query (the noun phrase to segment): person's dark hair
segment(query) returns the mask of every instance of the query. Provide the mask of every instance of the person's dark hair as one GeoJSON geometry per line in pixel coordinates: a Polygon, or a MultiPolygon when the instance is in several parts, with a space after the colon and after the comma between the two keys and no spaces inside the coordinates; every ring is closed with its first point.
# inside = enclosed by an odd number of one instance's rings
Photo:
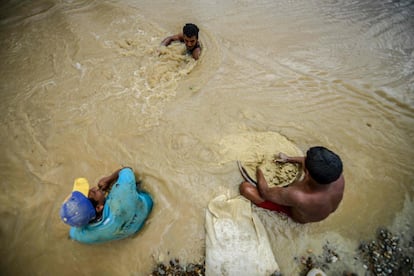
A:
{"type": "Polygon", "coordinates": [[[196,25],[191,23],[187,23],[183,28],[183,34],[187,36],[188,37],[196,36],[197,40],[198,39],[198,35],[199,29],[196,25]]]}
{"type": "Polygon", "coordinates": [[[91,198],[88,198],[89,200],[92,204],[94,208],[96,208],[98,204],[98,201],[95,200],[91,198]]]}
{"type": "Polygon", "coordinates": [[[342,173],[343,169],[342,161],[339,156],[325,147],[318,146],[316,147],[311,147],[307,152],[305,160],[305,166],[308,171],[310,175],[314,180],[320,184],[328,184],[338,179],[342,173]]]}
{"type": "Polygon", "coordinates": [[[102,212],[98,213],[96,210],[96,208],[98,205],[98,201],[95,200],[91,198],[88,198],[89,200],[92,204],[95,210],[95,218],[90,221],[89,223],[94,223],[100,221],[102,217],[102,212]]]}

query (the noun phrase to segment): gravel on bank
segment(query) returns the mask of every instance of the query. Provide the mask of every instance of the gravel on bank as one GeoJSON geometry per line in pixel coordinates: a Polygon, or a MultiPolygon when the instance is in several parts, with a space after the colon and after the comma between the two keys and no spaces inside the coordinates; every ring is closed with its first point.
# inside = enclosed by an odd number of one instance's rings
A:
{"type": "MultiPolygon", "coordinates": [[[[375,239],[368,241],[362,241],[356,250],[354,260],[361,261],[367,275],[384,276],[394,275],[403,276],[414,276],[414,235],[407,237],[393,233],[385,228],[379,228],[375,239]]],[[[322,254],[316,255],[310,252],[299,258],[294,258],[300,267],[300,276],[305,276],[314,268],[318,268],[324,271],[328,276],[332,266],[339,262],[344,262],[340,255],[336,250],[334,246],[327,242],[322,249],[322,254]]],[[[169,264],[160,263],[156,264],[150,276],[205,276],[205,260],[198,263],[181,264],[178,258],[169,261],[169,264]]],[[[346,269],[342,271],[342,276],[356,276],[357,274],[346,269]]],[[[270,276],[280,276],[284,273],[275,273],[270,276]]],[[[342,267],[348,267],[344,263],[342,267]]]]}

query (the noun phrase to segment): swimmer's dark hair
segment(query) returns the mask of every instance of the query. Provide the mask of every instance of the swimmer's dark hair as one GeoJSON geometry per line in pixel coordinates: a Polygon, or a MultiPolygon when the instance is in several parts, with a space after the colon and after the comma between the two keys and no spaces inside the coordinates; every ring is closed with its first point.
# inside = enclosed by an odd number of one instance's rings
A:
{"type": "Polygon", "coordinates": [[[305,160],[305,166],[308,171],[310,175],[314,180],[320,184],[328,184],[335,181],[339,178],[342,173],[343,169],[343,165],[341,160],[339,156],[325,147],[317,146],[318,147],[313,147],[308,150],[305,160]]]}
{"type": "Polygon", "coordinates": [[[194,24],[191,23],[187,23],[183,28],[183,34],[187,36],[188,37],[196,36],[197,40],[198,38],[199,28],[194,24]]]}

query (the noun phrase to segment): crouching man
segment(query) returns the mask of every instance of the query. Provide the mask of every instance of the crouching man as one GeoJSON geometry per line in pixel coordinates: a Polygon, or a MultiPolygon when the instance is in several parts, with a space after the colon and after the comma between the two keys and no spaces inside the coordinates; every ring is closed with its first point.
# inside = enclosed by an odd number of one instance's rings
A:
{"type": "Polygon", "coordinates": [[[122,168],[110,175],[101,179],[96,187],[89,188],[88,181],[84,178],[79,178],[75,180],[73,190],[71,194],[64,202],[60,210],[60,216],[65,223],[71,226],[69,233],[71,239],[84,243],[98,243],[125,238],[134,234],[142,228],[153,207],[153,202],[151,196],[145,192],[139,190],[139,183],[136,183],[135,176],[131,168],[122,168]]]}
{"type": "Polygon", "coordinates": [[[239,187],[241,194],[259,207],[286,214],[298,223],[306,223],[322,221],[337,209],[343,197],[345,181],[343,174],[343,165],[339,156],[325,147],[311,147],[307,152],[306,157],[289,157],[282,153],[279,154],[280,159],[275,162],[288,162],[300,164],[304,171],[304,179],[295,181],[286,187],[269,187],[262,172],[258,167],[256,172],[257,178],[257,188],[248,182],[243,182],[239,187]]]}

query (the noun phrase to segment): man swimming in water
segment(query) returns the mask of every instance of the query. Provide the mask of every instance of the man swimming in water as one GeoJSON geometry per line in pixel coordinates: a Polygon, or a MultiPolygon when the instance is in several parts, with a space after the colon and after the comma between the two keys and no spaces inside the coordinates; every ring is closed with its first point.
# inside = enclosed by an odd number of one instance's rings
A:
{"type": "Polygon", "coordinates": [[[63,221],[71,226],[69,233],[70,238],[83,243],[96,243],[125,238],[137,232],[141,229],[152,209],[153,203],[151,196],[147,193],[140,190],[139,185],[135,180],[135,176],[131,168],[126,167],[118,170],[110,175],[101,179],[95,187],[89,188],[89,182],[84,178],[76,178],[72,193],[64,202],[61,207],[60,214],[63,221]]]}
{"type": "Polygon", "coordinates": [[[278,154],[280,158],[274,162],[286,162],[297,163],[301,165],[304,171],[304,179],[295,181],[286,187],[269,187],[261,170],[258,167],[256,171],[257,179],[257,188],[248,182],[241,183],[239,188],[241,194],[259,207],[284,213],[297,222],[302,223],[317,222],[327,218],[330,214],[336,210],[343,197],[344,187],[345,181],[342,173],[343,169],[342,162],[338,155],[323,147],[312,147],[307,152],[306,157],[289,157],[282,153],[278,154]]]}
{"type": "Polygon", "coordinates": [[[175,35],[170,36],[164,39],[161,43],[161,45],[168,46],[171,42],[176,41],[184,42],[187,50],[187,53],[191,55],[196,60],[198,60],[200,56],[201,52],[201,47],[198,38],[199,29],[196,25],[191,23],[187,23],[183,28],[183,32],[175,35]]]}

